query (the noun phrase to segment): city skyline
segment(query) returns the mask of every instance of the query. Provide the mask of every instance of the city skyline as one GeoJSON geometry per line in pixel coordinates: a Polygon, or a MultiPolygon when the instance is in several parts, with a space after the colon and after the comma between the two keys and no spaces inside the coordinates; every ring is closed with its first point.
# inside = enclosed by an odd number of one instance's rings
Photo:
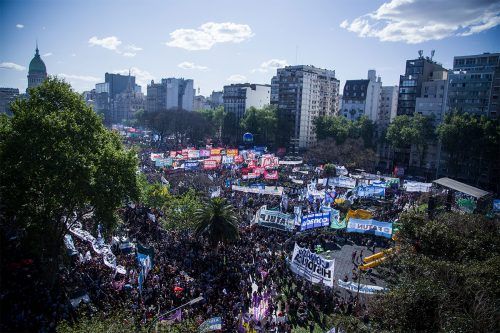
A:
{"type": "Polygon", "coordinates": [[[437,50],[434,59],[450,70],[454,56],[497,52],[500,33],[500,4],[489,1],[462,1],[459,6],[469,8],[455,14],[452,0],[402,1],[319,1],[312,3],[289,1],[242,3],[236,6],[230,1],[221,0],[208,3],[198,1],[172,2],[147,1],[143,3],[128,1],[113,2],[91,1],[84,2],[42,1],[1,1],[0,26],[3,32],[0,38],[0,86],[26,89],[28,64],[34,53],[37,39],[42,58],[47,66],[48,74],[65,78],[78,91],[90,90],[99,82],[103,82],[105,72],[127,74],[130,69],[145,93],[147,84],[153,79],[157,82],[165,77],[182,77],[194,80],[195,88],[200,88],[203,95],[209,95],[212,90],[221,90],[225,84],[246,82],[268,84],[279,66],[301,64],[334,70],[342,88],[347,79],[365,79],[368,69],[375,69],[385,85],[397,85],[405,67],[405,60],[418,57],[417,50],[424,50],[424,55],[429,56],[432,49],[437,50]]]}

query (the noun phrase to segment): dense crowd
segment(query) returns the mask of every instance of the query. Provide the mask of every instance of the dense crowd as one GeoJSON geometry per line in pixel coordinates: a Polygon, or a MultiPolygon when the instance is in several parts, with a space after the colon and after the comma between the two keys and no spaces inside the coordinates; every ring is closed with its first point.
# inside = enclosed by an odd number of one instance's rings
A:
{"type": "MultiPolygon", "coordinates": [[[[320,171],[313,167],[297,175],[291,166],[280,167],[280,181],[265,181],[270,185],[284,186],[288,200],[285,206],[280,196],[247,193],[231,191],[230,184],[243,184],[240,171],[229,168],[215,171],[169,172],[156,168],[148,158],[153,149],[144,149],[141,153],[141,170],[149,182],[167,182],[173,194],[183,193],[188,189],[194,189],[207,200],[214,188],[220,189],[219,194],[235,207],[238,216],[240,237],[234,244],[222,245],[215,249],[195,238],[192,231],[164,230],[160,224],[162,212],[138,204],[125,206],[120,212],[128,239],[134,243],[154,248],[154,264],[140,292],[137,285],[138,271],[135,253],[121,253],[118,248],[114,248],[118,263],[126,268],[126,274],[122,275],[103,265],[101,258],[93,252],[90,245],[75,238],[75,245],[81,255],[73,257],[57,274],[55,293],[49,293],[49,288],[30,262],[22,259],[4,277],[1,299],[2,304],[13,304],[3,311],[0,330],[52,332],[60,320],[76,321],[79,316],[99,313],[108,314],[120,307],[130,310],[141,323],[147,323],[160,314],[177,307],[199,296],[204,297],[200,303],[183,308],[181,315],[198,323],[215,316],[222,316],[223,332],[245,332],[245,328],[251,327],[263,332],[291,332],[293,326],[299,325],[313,329],[316,324],[326,331],[325,315],[340,313],[364,316],[366,312],[365,304],[353,294],[307,281],[291,273],[287,261],[295,243],[312,251],[318,246],[324,249],[341,247],[346,244],[357,244],[365,247],[364,253],[352,253],[352,271],[345,272],[344,281],[356,281],[358,277],[357,266],[363,257],[374,253],[377,249],[389,247],[391,241],[380,237],[347,233],[343,230],[313,230],[306,233],[292,233],[265,228],[249,223],[263,204],[292,214],[295,205],[300,205],[304,214],[318,211],[322,202],[304,197],[303,187],[289,181],[292,174],[306,184],[320,178],[320,171]],[[154,214],[156,218],[152,220],[149,214],[154,214]],[[77,298],[80,302],[69,302],[77,298]]],[[[400,212],[417,201],[419,195],[394,189],[388,191],[385,200],[352,200],[351,208],[369,208],[379,220],[394,221],[400,212]]],[[[346,197],[349,190],[336,188],[336,195],[346,197]]]]}

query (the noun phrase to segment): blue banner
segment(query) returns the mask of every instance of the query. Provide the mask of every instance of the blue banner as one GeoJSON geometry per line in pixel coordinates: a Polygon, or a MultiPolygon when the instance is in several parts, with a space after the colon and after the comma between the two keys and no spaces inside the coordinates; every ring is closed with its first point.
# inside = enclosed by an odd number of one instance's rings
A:
{"type": "Polygon", "coordinates": [[[370,234],[390,238],[392,237],[392,223],[386,222],[381,222],[376,220],[370,219],[362,219],[350,218],[348,222],[346,232],[354,232],[366,234],[370,234]]]}
{"type": "Polygon", "coordinates": [[[199,162],[195,161],[186,161],[184,164],[184,169],[187,170],[195,170],[199,169],[199,162]]]}
{"type": "Polygon", "coordinates": [[[210,319],[209,319],[204,322],[199,326],[198,331],[200,333],[208,332],[222,329],[222,318],[220,317],[214,317],[210,319]]]}
{"type": "Polygon", "coordinates": [[[374,197],[383,198],[385,195],[385,187],[379,186],[368,185],[366,186],[360,186],[356,188],[357,196],[360,197],[374,197]]]}
{"type": "Polygon", "coordinates": [[[302,217],[301,227],[300,230],[302,231],[314,228],[329,226],[330,224],[330,217],[331,213],[329,212],[325,212],[327,213],[322,213],[310,214],[302,217]]]}

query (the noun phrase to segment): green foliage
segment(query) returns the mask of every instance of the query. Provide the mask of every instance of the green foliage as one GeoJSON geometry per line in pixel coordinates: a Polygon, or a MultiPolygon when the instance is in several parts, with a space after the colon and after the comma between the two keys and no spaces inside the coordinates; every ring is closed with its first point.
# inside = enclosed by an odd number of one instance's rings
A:
{"type": "Polygon", "coordinates": [[[138,178],[140,183],[141,193],[140,201],[148,207],[155,208],[159,209],[166,205],[169,200],[173,197],[169,194],[169,190],[168,186],[158,182],[151,184],[148,182],[145,176],[141,174],[138,178]]]}
{"type": "Polygon", "coordinates": [[[360,117],[357,121],[352,121],[340,116],[321,116],[314,119],[313,123],[318,141],[319,140],[333,139],[338,144],[343,144],[348,139],[357,139],[362,138],[365,148],[372,148],[376,145],[375,138],[375,132],[376,128],[374,123],[365,116],[360,117]]]}
{"type": "Polygon", "coordinates": [[[222,135],[222,131],[225,115],[224,110],[225,109],[221,106],[215,109],[207,109],[198,111],[202,116],[208,124],[207,128],[209,131],[210,135],[219,139],[220,139],[222,135]]]}
{"type": "Polygon", "coordinates": [[[1,118],[0,125],[0,196],[4,205],[2,225],[13,230],[23,230],[26,236],[24,240],[35,256],[53,263],[57,262],[56,257],[60,252],[63,237],[67,229],[66,224],[67,218],[76,212],[80,218],[84,213],[93,212],[95,220],[103,225],[106,231],[112,228],[117,221],[115,211],[125,200],[139,198],[139,189],[136,173],[138,162],[134,152],[125,150],[118,135],[107,130],[103,125],[101,120],[77,93],[73,92],[68,84],[55,78],[49,78],[41,86],[30,90],[29,99],[15,101],[12,105],[13,114],[12,118],[1,118]]]}
{"type": "Polygon", "coordinates": [[[192,189],[180,195],[170,195],[163,206],[163,211],[165,215],[163,222],[165,229],[188,230],[193,230],[196,226],[196,217],[195,215],[198,209],[202,208],[202,203],[198,194],[192,189]]]}
{"type": "Polygon", "coordinates": [[[495,166],[500,165],[500,154],[498,154],[498,148],[500,144],[500,122],[496,120],[479,117],[467,114],[451,113],[446,117],[444,122],[438,126],[437,133],[442,143],[443,149],[450,155],[446,162],[450,173],[454,176],[458,176],[462,174],[468,175],[471,179],[479,179],[480,173],[485,173],[489,179],[490,183],[495,183],[495,179],[498,180],[498,175],[495,175],[495,166]]]}
{"type": "Polygon", "coordinates": [[[63,321],[58,324],[56,330],[57,333],[86,333],[90,332],[101,333],[116,333],[131,332],[144,333],[148,332],[147,327],[142,327],[138,321],[133,315],[133,314],[126,310],[116,310],[106,317],[101,311],[96,315],[89,317],[81,316],[78,322],[72,324],[66,321],[63,321]]]}
{"type": "Polygon", "coordinates": [[[441,215],[435,220],[429,220],[419,213],[402,215],[399,234],[400,246],[399,253],[390,260],[388,270],[389,292],[377,297],[370,307],[370,312],[375,322],[383,328],[393,331],[414,332],[418,331],[435,332],[487,332],[498,331],[498,323],[495,318],[500,294],[500,237],[496,223],[479,215],[449,213],[441,215]]]}
{"type": "Polygon", "coordinates": [[[320,141],[305,154],[305,160],[314,163],[334,163],[346,166],[348,169],[353,168],[360,168],[370,170],[374,167],[376,160],[375,152],[369,148],[365,148],[362,139],[352,139],[348,138],[341,145],[330,139],[320,141]]]}
{"type": "Polygon", "coordinates": [[[275,106],[268,105],[261,109],[257,109],[252,107],[245,111],[244,117],[241,119],[240,126],[246,131],[254,134],[255,142],[258,144],[266,144],[268,145],[274,143],[276,139],[276,132],[278,120],[277,115],[277,110],[275,106]]]}
{"type": "Polygon", "coordinates": [[[432,118],[423,116],[419,114],[412,116],[404,115],[396,116],[392,123],[389,126],[387,130],[386,137],[390,144],[396,148],[402,149],[411,145],[415,145],[421,147],[427,144],[428,141],[434,137],[434,128],[432,118]]]}
{"type": "Polygon", "coordinates": [[[218,246],[219,243],[229,243],[239,238],[236,213],[233,206],[227,203],[225,199],[216,197],[212,199],[195,211],[194,219],[196,224],[195,232],[197,237],[202,236],[206,237],[210,244],[214,247],[218,246]]]}

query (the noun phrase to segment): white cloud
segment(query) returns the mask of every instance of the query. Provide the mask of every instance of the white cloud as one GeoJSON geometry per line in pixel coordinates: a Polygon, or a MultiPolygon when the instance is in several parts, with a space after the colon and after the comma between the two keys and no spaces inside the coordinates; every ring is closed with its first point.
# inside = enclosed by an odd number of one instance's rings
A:
{"type": "Polygon", "coordinates": [[[107,37],[100,39],[98,37],[94,36],[90,38],[88,42],[90,46],[100,46],[107,49],[111,50],[118,51],[118,45],[119,47],[122,43],[117,37],[113,36],[107,37]]]}
{"type": "Polygon", "coordinates": [[[24,28],[24,25],[22,24],[16,24],[16,28],[20,29],[24,28]]]}
{"type": "Polygon", "coordinates": [[[128,50],[135,51],[139,51],[144,50],[140,47],[137,47],[137,46],[133,44],[130,44],[125,47],[128,50]]]}
{"type": "Polygon", "coordinates": [[[76,54],[74,53],[71,54],[72,57],[76,57],[76,54]]]}
{"type": "Polygon", "coordinates": [[[197,29],[178,29],[170,33],[171,40],[165,44],[168,46],[182,48],[188,50],[208,50],[217,43],[239,43],[253,36],[250,26],[243,24],[238,24],[230,22],[217,23],[213,22],[209,22],[202,25],[197,29]]]}
{"type": "Polygon", "coordinates": [[[49,52],[42,55],[44,57],[48,57],[53,55],[53,53],[49,52]]]}
{"type": "Polygon", "coordinates": [[[207,68],[209,67],[197,65],[191,62],[190,62],[184,61],[186,62],[179,63],[178,66],[179,68],[186,69],[191,69],[204,71],[209,69],[207,68]]]}
{"type": "Polygon", "coordinates": [[[271,70],[272,71],[276,70],[278,68],[282,68],[288,65],[287,61],[283,59],[272,59],[262,63],[259,68],[253,69],[251,71],[252,73],[259,72],[265,73],[271,70]]]}
{"type": "Polygon", "coordinates": [[[136,53],[130,52],[127,52],[123,53],[123,56],[126,57],[135,57],[136,55],[136,53]]]}
{"type": "Polygon", "coordinates": [[[27,68],[25,66],[19,65],[15,63],[9,62],[3,62],[1,63],[0,64],[0,69],[7,69],[12,70],[23,71],[27,68]]]}
{"type": "Polygon", "coordinates": [[[345,19],[339,26],[355,33],[361,37],[375,37],[382,41],[400,41],[412,44],[433,40],[438,40],[453,36],[466,36],[478,33],[492,28],[500,24],[500,2],[488,0],[462,0],[458,2],[454,0],[391,0],[382,5],[375,11],[356,18],[350,22],[345,19]]]}
{"type": "Polygon", "coordinates": [[[232,82],[242,82],[246,80],[247,78],[243,75],[239,74],[235,74],[230,76],[227,78],[227,81],[232,82]]]}
{"type": "MultiPolygon", "coordinates": [[[[130,70],[131,75],[136,77],[136,83],[142,86],[144,92],[146,89],[147,84],[150,84],[151,80],[154,80],[154,76],[150,73],[148,71],[142,70],[136,67],[131,67],[130,70]]],[[[128,75],[129,71],[129,69],[123,69],[119,70],[115,70],[114,72],[118,74],[127,75],[128,75]]]]}
{"type": "Polygon", "coordinates": [[[68,74],[60,73],[58,76],[71,81],[72,80],[84,81],[89,82],[97,82],[101,80],[100,78],[95,77],[91,76],[79,75],[68,74]]]}

